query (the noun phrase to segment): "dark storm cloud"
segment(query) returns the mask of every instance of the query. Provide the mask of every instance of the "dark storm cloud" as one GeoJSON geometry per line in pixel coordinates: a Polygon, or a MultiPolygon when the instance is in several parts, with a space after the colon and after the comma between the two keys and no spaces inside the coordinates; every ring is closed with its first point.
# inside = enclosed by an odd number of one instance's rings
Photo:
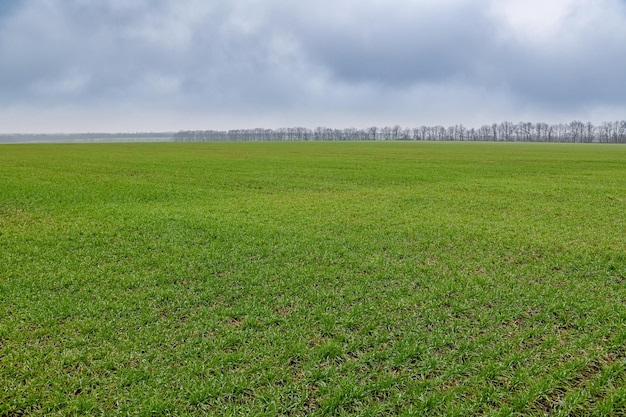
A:
{"type": "Polygon", "coordinates": [[[536,50],[520,45],[508,51],[508,60],[502,64],[501,74],[511,94],[523,100],[557,108],[572,108],[597,104],[624,104],[626,100],[626,48],[626,38],[622,36],[619,43],[613,39],[591,34],[581,38],[575,49],[571,50],[567,44],[561,49],[536,50]]]}
{"type": "MultiPolygon", "coordinates": [[[[26,5],[11,23],[4,28],[5,33],[0,42],[0,53],[8,57],[0,72],[3,80],[11,80],[2,93],[16,100],[28,100],[32,97],[55,100],[65,97],[86,99],[98,97],[103,94],[114,96],[128,92],[130,86],[138,83],[152,68],[158,72],[174,70],[162,52],[162,45],[155,45],[133,32],[140,29],[145,10],[139,7],[115,8],[98,1],[88,2],[69,1],[65,2],[32,2],[26,5]]],[[[159,3],[151,2],[153,8],[159,3]]]]}
{"type": "Polygon", "coordinates": [[[281,102],[282,84],[290,85],[289,74],[294,58],[290,53],[276,50],[280,41],[268,28],[272,22],[259,22],[258,27],[245,27],[246,21],[239,22],[239,9],[233,2],[194,2],[201,11],[194,16],[192,1],[190,10],[180,3],[168,1],[112,2],[94,0],[90,2],[76,1],[50,1],[42,5],[34,1],[24,6],[16,18],[6,26],[0,44],[0,52],[5,63],[0,70],[3,82],[2,95],[5,99],[23,101],[35,98],[54,101],[64,97],[92,101],[120,99],[127,95],[140,96],[158,96],[161,91],[171,99],[222,105],[227,104],[238,105],[261,101],[268,103],[281,102]]]}
{"type": "MultiPolygon", "coordinates": [[[[626,24],[623,3],[605,2],[603,6],[616,6],[606,10],[607,14],[584,16],[590,11],[572,8],[559,29],[542,42],[516,37],[506,31],[506,22],[489,12],[488,2],[470,2],[445,3],[435,6],[405,2],[394,8],[375,1],[370,8],[364,7],[338,19],[304,19],[297,21],[302,29],[298,33],[305,50],[313,60],[321,63],[338,80],[348,83],[369,82],[391,87],[403,87],[422,84],[440,84],[450,80],[503,92],[521,101],[547,107],[574,107],[600,103],[623,104],[626,100],[626,32],[618,26],[626,24]],[[606,27],[606,16],[619,20],[606,27]]],[[[532,33],[534,26],[528,25],[527,30],[532,33]]]]}
{"type": "Polygon", "coordinates": [[[0,123],[44,114],[51,109],[67,109],[67,119],[71,119],[72,109],[97,113],[103,110],[128,115],[136,108],[168,115],[173,122],[195,115],[200,124],[206,114],[244,123],[289,124],[337,122],[343,124],[461,122],[513,119],[536,115],[578,117],[593,108],[612,108],[616,114],[626,106],[626,15],[623,1],[555,0],[547,3],[536,0],[443,0],[435,2],[415,0],[342,0],[310,2],[279,0],[56,0],[2,1],[0,14],[0,123]]]}
{"type": "Polygon", "coordinates": [[[21,2],[20,0],[5,0],[1,2],[0,3],[0,21],[5,18],[9,17],[12,13],[14,11],[17,9],[21,2]]]}
{"type": "Polygon", "coordinates": [[[300,38],[305,49],[313,59],[323,63],[338,79],[348,82],[374,82],[382,85],[403,86],[419,83],[440,82],[452,78],[478,77],[489,52],[496,47],[494,22],[486,15],[485,10],[472,4],[428,6],[417,6],[406,2],[393,8],[381,2],[355,10],[341,19],[306,19],[298,22],[301,28],[300,38]]]}

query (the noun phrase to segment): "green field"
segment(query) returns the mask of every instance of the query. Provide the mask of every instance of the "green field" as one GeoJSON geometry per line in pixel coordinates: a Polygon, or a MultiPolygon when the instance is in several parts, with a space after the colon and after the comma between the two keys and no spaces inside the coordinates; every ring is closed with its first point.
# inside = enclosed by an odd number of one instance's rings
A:
{"type": "Polygon", "coordinates": [[[54,145],[5,145],[0,148],[0,416],[137,415],[435,415],[456,416],[481,415],[626,415],[626,146],[480,143],[361,143],[197,143],[54,145]]]}

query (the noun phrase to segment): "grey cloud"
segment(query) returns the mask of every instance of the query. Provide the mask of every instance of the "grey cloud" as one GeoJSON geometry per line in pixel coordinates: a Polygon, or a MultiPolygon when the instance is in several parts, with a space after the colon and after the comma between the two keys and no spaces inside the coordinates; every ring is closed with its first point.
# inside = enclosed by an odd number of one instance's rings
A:
{"type": "Polygon", "coordinates": [[[164,1],[135,3],[133,7],[113,7],[107,2],[71,2],[51,1],[46,11],[34,2],[24,8],[5,30],[5,34],[0,41],[0,56],[6,57],[0,75],[5,82],[1,93],[5,100],[29,100],[35,97],[45,100],[43,90],[36,87],[47,84],[59,86],[51,100],[63,98],[62,85],[68,86],[65,96],[87,100],[116,100],[132,94],[150,94],[146,86],[159,81],[169,83],[170,102],[183,101],[198,105],[238,105],[262,101],[269,103],[289,100],[286,90],[279,88],[282,83],[293,86],[289,79],[292,66],[299,60],[295,55],[277,50],[276,45],[280,40],[271,30],[271,22],[262,22],[258,28],[237,27],[237,8],[234,2],[197,2],[203,13],[193,14],[188,12],[181,3],[164,1]]]}
{"type": "MultiPolygon", "coordinates": [[[[356,10],[346,19],[338,21],[318,19],[296,21],[304,29],[297,32],[307,54],[326,68],[342,83],[374,83],[395,88],[404,88],[417,84],[440,84],[453,81],[486,88],[508,94],[524,103],[534,103],[540,107],[577,107],[606,102],[623,104],[626,100],[626,38],[624,29],[604,30],[606,15],[588,17],[577,14],[577,10],[571,11],[553,44],[535,44],[511,37],[503,36],[503,23],[487,12],[486,2],[468,2],[435,8],[425,5],[401,8],[387,7],[375,2],[374,7],[356,10]],[[584,27],[576,27],[577,19],[586,20],[584,27]]],[[[622,25],[626,19],[622,14],[622,25]]]]}
{"type": "Polygon", "coordinates": [[[368,82],[401,87],[417,83],[441,82],[448,79],[469,77],[478,72],[488,50],[495,47],[494,24],[476,2],[472,4],[430,6],[423,4],[419,6],[409,4],[390,5],[375,3],[369,8],[357,8],[344,20],[328,22],[324,19],[310,20],[304,18],[296,23],[305,29],[299,31],[300,38],[307,53],[326,67],[340,80],[347,82],[368,82]]]}
{"type": "Polygon", "coordinates": [[[564,42],[548,48],[532,48],[527,45],[514,45],[507,50],[505,57],[499,65],[499,76],[507,92],[521,101],[543,107],[563,110],[589,107],[599,104],[623,105],[626,100],[626,34],[615,33],[608,37],[592,33],[579,33],[575,47],[564,42]]]}
{"type": "Polygon", "coordinates": [[[162,113],[223,114],[231,120],[260,119],[265,114],[278,114],[281,122],[311,120],[323,125],[325,120],[363,120],[362,124],[410,121],[421,123],[443,117],[433,113],[452,109],[447,117],[462,123],[489,110],[492,122],[529,108],[554,114],[579,112],[591,106],[626,107],[626,17],[622,1],[601,0],[606,9],[591,15],[576,2],[560,28],[549,38],[539,41],[516,36],[507,23],[489,11],[492,0],[443,0],[439,2],[391,0],[344,0],[308,2],[281,0],[188,0],[181,2],[170,0],[28,0],[2,2],[0,13],[0,107],[108,107],[156,109],[162,113]]]}
{"type": "Polygon", "coordinates": [[[4,18],[5,19],[11,16],[14,11],[20,6],[21,2],[20,0],[5,0],[1,2],[0,3],[0,24],[4,18]]]}

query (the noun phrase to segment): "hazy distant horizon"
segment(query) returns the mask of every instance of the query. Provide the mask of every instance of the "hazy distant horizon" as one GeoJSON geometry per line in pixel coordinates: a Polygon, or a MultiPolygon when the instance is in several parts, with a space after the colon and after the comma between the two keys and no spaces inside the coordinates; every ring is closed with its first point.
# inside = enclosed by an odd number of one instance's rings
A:
{"type": "Polygon", "coordinates": [[[399,125],[389,126],[371,126],[367,128],[334,128],[318,126],[314,129],[294,126],[275,129],[261,128],[225,130],[204,129],[200,130],[183,130],[176,132],[60,133],[40,134],[0,134],[0,143],[60,143],[125,142],[250,141],[286,141],[387,140],[486,141],[529,142],[611,143],[626,143],[626,120],[607,122],[596,125],[590,122],[572,121],[568,123],[549,124],[544,122],[521,122],[515,123],[507,121],[483,125],[478,128],[457,124],[449,126],[425,126],[403,127],[399,125]]]}

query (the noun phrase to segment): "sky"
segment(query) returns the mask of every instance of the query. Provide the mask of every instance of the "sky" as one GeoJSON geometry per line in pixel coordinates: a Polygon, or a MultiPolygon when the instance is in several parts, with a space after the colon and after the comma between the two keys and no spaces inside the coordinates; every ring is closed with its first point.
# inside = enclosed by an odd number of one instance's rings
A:
{"type": "Polygon", "coordinates": [[[502,121],[559,123],[575,120],[599,122],[626,119],[626,0],[136,0],[0,0],[0,133],[138,132],[299,126],[335,128],[381,126],[464,125],[470,128],[502,121]]]}

